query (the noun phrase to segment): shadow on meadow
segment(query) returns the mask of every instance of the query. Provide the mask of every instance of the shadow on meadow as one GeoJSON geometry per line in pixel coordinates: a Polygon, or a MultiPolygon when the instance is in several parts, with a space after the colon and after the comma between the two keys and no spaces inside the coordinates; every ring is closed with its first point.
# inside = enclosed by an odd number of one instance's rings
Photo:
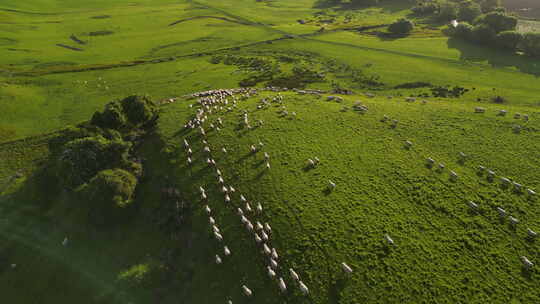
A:
{"type": "Polygon", "coordinates": [[[507,68],[514,67],[521,72],[533,75],[539,78],[540,74],[540,60],[536,59],[532,59],[528,57],[507,52],[500,51],[487,48],[488,47],[477,46],[462,40],[454,38],[450,38],[447,43],[450,49],[456,49],[460,51],[460,59],[465,61],[480,62],[487,61],[492,67],[501,68],[507,68]]]}

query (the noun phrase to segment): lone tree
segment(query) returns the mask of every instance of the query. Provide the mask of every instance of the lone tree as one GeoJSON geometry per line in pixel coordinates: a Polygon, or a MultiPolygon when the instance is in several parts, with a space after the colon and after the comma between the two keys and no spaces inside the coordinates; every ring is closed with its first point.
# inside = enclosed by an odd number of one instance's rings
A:
{"type": "Polygon", "coordinates": [[[398,34],[406,34],[411,32],[414,27],[414,23],[411,21],[407,19],[403,18],[401,18],[389,26],[388,29],[391,33],[398,34]]]}

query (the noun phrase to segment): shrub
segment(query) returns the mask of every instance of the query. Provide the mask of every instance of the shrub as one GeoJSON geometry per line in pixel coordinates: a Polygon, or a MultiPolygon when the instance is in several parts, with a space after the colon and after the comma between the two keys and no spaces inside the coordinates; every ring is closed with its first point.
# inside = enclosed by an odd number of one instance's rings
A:
{"type": "Polygon", "coordinates": [[[472,39],[473,27],[473,26],[466,22],[462,22],[457,25],[457,26],[454,31],[454,36],[459,38],[461,39],[468,40],[472,39]]]}
{"type": "Polygon", "coordinates": [[[495,39],[496,35],[496,32],[487,25],[485,24],[479,24],[481,25],[476,25],[472,30],[472,39],[480,43],[488,44],[492,43],[495,39]]]}
{"type": "Polygon", "coordinates": [[[109,102],[105,107],[103,113],[98,111],[94,113],[91,120],[91,124],[98,126],[102,128],[119,129],[124,127],[127,120],[120,105],[116,102],[109,102]]]}
{"type": "Polygon", "coordinates": [[[103,128],[119,130],[123,130],[127,128],[137,128],[151,126],[156,120],[158,116],[158,111],[156,106],[150,98],[146,96],[138,96],[134,95],[125,98],[119,101],[114,101],[107,104],[103,112],[95,112],[91,120],[91,124],[103,128]]]}
{"type": "Polygon", "coordinates": [[[526,33],[523,37],[522,41],[521,46],[526,54],[530,56],[540,57],[540,33],[526,33]]]}
{"type": "Polygon", "coordinates": [[[416,2],[415,6],[411,8],[412,12],[417,15],[430,15],[436,13],[439,9],[439,4],[437,1],[431,0],[420,0],[416,2]]]}
{"type": "Polygon", "coordinates": [[[472,22],[474,20],[483,13],[482,12],[480,5],[474,2],[465,2],[459,7],[458,14],[458,19],[462,21],[472,22]]]}
{"type": "Polygon", "coordinates": [[[475,20],[476,25],[484,24],[490,27],[496,33],[500,32],[505,31],[515,30],[517,25],[517,18],[513,16],[510,16],[502,12],[495,12],[497,11],[482,15],[475,20]]]}
{"type": "Polygon", "coordinates": [[[109,140],[99,135],[92,137],[86,137],[73,140],[67,143],[64,147],[57,160],[56,167],[56,173],[62,185],[69,189],[74,189],[86,183],[100,171],[104,169],[118,167],[126,163],[130,144],[121,140],[109,140]]]}
{"type": "Polygon", "coordinates": [[[101,213],[114,213],[115,210],[119,208],[121,209],[126,207],[131,203],[137,183],[137,178],[126,170],[120,169],[108,169],[101,171],[91,179],[84,192],[85,192],[93,207],[97,205],[101,213]]]}
{"type": "Polygon", "coordinates": [[[518,32],[514,31],[505,31],[498,34],[497,35],[495,39],[497,46],[504,49],[515,50],[517,47],[521,42],[523,38],[522,34],[518,32]]]}
{"type": "Polygon", "coordinates": [[[442,20],[447,21],[457,19],[458,13],[458,6],[456,3],[449,1],[442,1],[440,5],[438,17],[442,20]]]}
{"type": "Polygon", "coordinates": [[[126,116],[132,127],[141,127],[153,122],[157,119],[158,112],[156,106],[152,100],[147,96],[140,96],[134,95],[125,98],[120,101],[123,111],[126,116]]]}
{"type": "Polygon", "coordinates": [[[493,11],[497,8],[501,7],[501,0],[481,0],[480,2],[482,11],[485,13],[493,11]]]}
{"type": "Polygon", "coordinates": [[[414,23],[407,19],[403,18],[391,24],[388,28],[389,31],[395,34],[406,34],[410,32],[414,27],[414,23]]]}

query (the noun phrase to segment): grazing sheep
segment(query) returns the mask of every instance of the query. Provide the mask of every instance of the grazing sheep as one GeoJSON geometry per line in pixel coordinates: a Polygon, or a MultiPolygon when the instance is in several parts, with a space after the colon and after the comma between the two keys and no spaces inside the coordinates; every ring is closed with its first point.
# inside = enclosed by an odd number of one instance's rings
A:
{"type": "Polygon", "coordinates": [[[228,304],[233,304],[232,300],[228,300],[227,303],[228,304]]]}
{"type": "Polygon", "coordinates": [[[234,193],[235,192],[235,188],[234,188],[231,186],[229,186],[229,192],[234,193]]]}
{"type": "Polygon", "coordinates": [[[520,119],[521,118],[521,114],[519,113],[515,113],[514,118],[515,119],[520,119]]]}
{"type": "Polygon", "coordinates": [[[228,191],[227,187],[223,186],[222,185],[221,192],[226,193],[228,191]]]}
{"type": "Polygon", "coordinates": [[[228,203],[231,201],[231,200],[228,194],[226,194],[225,197],[225,202],[228,203]]]}
{"type": "Polygon", "coordinates": [[[520,257],[520,258],[522,262],[524,267],[528,269],[534,266],[534,265],[527,257],[523,256],[520,257]]]}
{"type": "Polygon", "coordinates": [[[301,281],[299,281],[299,285],[301,292],[305,295],[309,294],[309,290],[307,286],[301,281]]]}
{"type": "Polygon", "coordinates": [[[264,154],[265,159],[268,160],[270,157],[268,153],[266,151],[264,154]]]}
{"type": "Polygon", "coordinates": [[[278,268],[278,264],[277,261],[273,260],[275,259],[270,259],[270,264],[273,269],[277,269],[278,268]]]}
{"type": "Polygon", "coordinates": [[[343,270],[343,271],[348,274],[351,274],[353,271],[351,267],[344,262],[343,261],[341,265],[343,270]]]}
{"type": "Polygon", "coordinates": [[[243,216],[244,214],[243,210],[241,208],[237,208],[237,211],[239,216],[243,216]]]}
{"type": "Polygon", "coordinates": [[[283,279],[284,278],[279,278],[278,282],[280,290],[282,291],[280,292],[285,292],[286,290],[286,285],[283,279]]]}
{"type": "Polygon", "coordinates": [[[246,224],[246,227],[249,231],[253,231],[254,229],[254,227],[252,223],[248,220],[246,224]]]}
{"type": "Polygon", "coordinates": [[[431,158],[427,158],[426,161],[426,165],[431,168],[434,164],[435,162],[436,161],[431,158]]]}
{"type": "Polygon", "coordinates": [[[275,271],[269,266],[267,266],[267,271],[270,278],[273,279],[276,275],[275,271]]]}
{"type": "Polygon", "coordinates": [[[512,216],[509,216],[509,220],[512,225],[517,225],[519,222],[520,221],[516,218],[512,216]]]}
{"type": "Polygon", "coordinates": [[[320,162],[320,159],[318,157],[314,157],[314,161],[317,166],[320,162]]]}
{"type": "Polygon", "coordinates": [[[514,191],[518,193],[520,193],[522,189],[522,185],[516,182],[513,183],[514,189],[514,191]]]}
{"type": "Polygon", "coordinates": [[[214,232],[214,235],[217,240],[221,242],[222,240],[223,242],[223,238],[221,234],[217,232],[214,232]]]}
{"type": "Polygon", "coordinates": [[[491,170],[488,170],[487,175],[488,180],[493,180],[493,179],[495,176],[495,172],[491,170]]]}
{"type": "Polygon", "coordinates": [[[409,149],[413,146],[413,143],[411,141],[407,140],[405,142],[405,146],[408,150],[409,149]]]}
{"type": "Polygon", "coordinates": [[[537,236],[537,233],[531,229],[529,228],[527,228],[527,232],[529,237],[534,238],[538,237],[537,236]]]}
{"type": "Polygon", "coordinates": [[[445,169],[445,165],[443,163],[439,163],[438,165],[438,169],[436,169],[440,172],[441,172],[445,169]]]}
{"type": "Polygon", "coordinates": [[[392,121],[392,125],[390,125],[394,128],[397,127],[397,126],[399,122],[399,121],[395,119],[393,120],[392,121]]]}
{"type": "Polygon", "coordinates": [[[386,241],[389,245],[394,245],[394,240],[387,234],[385,234],[384,237],[386,241]]]}
{"type": "Polygon", "coordinates": [[[276,249],[274,248],[272,248],[272,253],[271,255],[274,260],[278,260],[279,257],[276,249]]]}
{"type": "Polygon", "coordinates": [[[187,151],[188,155],[192,155],[193,153],[190,147],[187,151]]]}
{"type": "Polygon", "coordinates": [[[200,185],[199,190],[201,193],[205,193],[205,189],[201,186],[200,185]]]}
{"type": "Polygon", "coordinates": [[[252,209],[249,203],[250,202],[246,202],[245,206],[245,210],[248,212],[252,212],[252,209]]]}
{"type": "Polygon", "coordinates": [[[201,198],[202,200],[206,200],[207,198],[207,196],[205,192],[201,193],[201,198]]]}
{"type": "Polygon", "coordinates": [[[469,207],[471,207],[473,209],[478,209],[478,205],[472,201],[469,201],[468,203],[469,207]]]}
{"type": "Polygon", "coordinates": [[[216,262],[216,264],[221,264],[222,262],[222,260],[219,255],[216,254],[215,258],[216,262]]]}
{"type": "Polygon", "coordinates": [[[485,113],[485,108],[480,107],[476,107],[475,109],[475,113],[485,113]]]}
{"type": "Polygon", "coordinates": [[[508,113],[507,112],[506,110],[499,110],[499,111],[498,115],[500,116],[504,116],[508,113]]]}
{"type": "Polygon", "coordinates": [[[191,165],[192,164],[192,160],[191,157],[188,157],[187,160],[188,165],[191,165]]]}
{"type": "Polygon", "coordinates": [[[209,147],[207,146],[204,147],[204,152],[206,153],[210,153],[211,152],[209,147]]]}
{"type": "Polygon", "coordinates": [[[241,202],[246,202],[247,201],[245,197],[241,194],[240,197],[241,202]]]}
{"type": "Polygon", "coordinates": [[[211,210],[209,206],[207,205],[205,206],[205,210],[209,215],[211,212],[211,210]]]}
{"type": "Polygon", "coordinates": [[[328,189],[330,190],[334,190],[336,186],[336,184],[330,180],[328,182],[328,189]]]}
{"type": "Polygon", "coordinates": [[[522,127],[519,125],[515,125],[513,128],[514,133],[518,134],[519,133],[521,132],[522,127]]]}
{"type": "Polygon", "coordinates": [[[527,114],[523,114],[523,119],[524,121],[528,121],[529,120],[529,116],[527,114]]]}
{"type": "Polygon", "coordinates": [[[252,292],[247,286],[243,285],[242,284],[242,288],[244,295],[249,297],[252,296],[252,292]]]}
{"type": "Polygon", "coordinates": [[[456,181],[458,178],[458,176],[456,172],[452,171],[450,171],[450,178],[452,181],[456,181]]]}
{"type": "Polygon", "coordinates": [[[293,280],[298,281],[300,280],[300,278],[298,274],[291,268],[289,270],[291,276],[293,280]]]}
{"type": "Polygon", "coordinates": [[[389,117],[386,115],[385,114],[381,120],[381,122],[385,122],[389,120],[389,117]]]}
{"type": "Polygon", "coordinates": [[[315,163],[312,159],[308,159],[307,164],[309,167],[315,167],[315,163]]]}
{"type": "Polygon", "coordinates": [[[215,223],[215,219],[214,218],[210,216],[209,219],[209,223],[212,225],[216,224],[215,223]]]}
{"type": "Polygon", "coordinates": [[[243,215],[241,215],[241,221],[244,225],[245,224],[248,222],[247,218],[243,215]]]}
{"type": "Polygon", "coordinates": [[[258,213],[262,213],[263,209],[262,205],[260,204],[262,203],[258,203],[256,207],[256,209],[258,213]]]}
{"type": "Polygon", "coordinates": [[[500,216],[501,217],[505,217],[506,215],[506,211],[500,207],[497,207],[497,210],[500,216]]]}
{"type": "Polygon", "coordinates": [[[263,244],[263,250],[265,254],[270,256],[271,255],[271,251],[267,244],[263,244]]]}
{"type": "Polygon", "coordinates": [[[184,146],[185,148],[189,148],[189,144],[185,138],[184,140],[184,146]]]}
{"type": "Polygon", "coordinates": [[[262,241],[261,237],[256,233],[255,234],[255,239],[257,243],[261,243],[262,241]]]}
{"type": "Polygon", "coordinates": [[[227,153],[227,151],[225,147],[223,147],[222,150],[223,153],[227,153]]]}
{"type": "Polygon", "coordinates": [[[503,186],[505,186],[505,187],[509,185],[511,181],[508,178],[502,177],[500,179],[503,186]]]}
{"type": "Polygon", "coordinates": [[[263,225],[258,221],[257,220],[255,227],[256,225],[256,230],[260,230],[259,231],[264,229],[263,225]]]}
{"type": "Polygon", "coordinates": [[[225,256],[229,256],[231,253],[228,247],[226,246],[224,246],[224,254],[225,256]]]}
{"type": "Polygon", "coordinates": [[[265,231],[269,234],[272,232],[271,226],[267,223],[265,223],[264,226],[265,231]]]}
{"type": "Polygon", "coordinates": [[[213,228],[213,232],[216,233],[220,233],[220,232],[219,228],[215,225],[213,225],[212,228],[213,228]]]}
{"type": "Polygon", "coordinates": [[[266,168],[269,169],[271,168],[270,164],[267,160],[266,164],[266,168]]]}
{"type": "Polygon", "coordinates": [[[256,153],[257,151],[257,149],[255,145],[251,145],[250,147],[250,151],[253,153],[256,153]]]}

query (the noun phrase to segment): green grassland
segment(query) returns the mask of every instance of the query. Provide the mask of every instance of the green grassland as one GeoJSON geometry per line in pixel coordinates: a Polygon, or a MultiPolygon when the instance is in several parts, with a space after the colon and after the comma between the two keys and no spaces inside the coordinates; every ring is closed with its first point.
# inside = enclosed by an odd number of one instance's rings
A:
{"type": "Polygon", "coordinates": [[[134,1],[7,0],[0,3],[0,284],[6,303],[179,303],[225,303],[229,298],[238,303],[540,303],[538,270],[524,271],[518,256],[525,255],[538,265],[540,259],[538,243],[526,239],[526,229],[540,230],[538,202],[510,192],[476,174],[480,164],[531,189],[539,190],[540,60],[479,47],[443,36],[437,27],[418,19],[415,31],[408,38],[380,38],[377,34],[389,23],[408,14],[407,6],[385,1],[377,7],[330,6],[315,0],[134,1]],[[88,120],[92,113],[113,99],[146,92],[158,101],[179,96],[175,103],[163,104],[157,130],[146,138],[138,154],[145,159],[145,176],[137,189],[136,200],[123,221],[106,232],[88,224],[86,211],[69,193],[54,186],[54,177],[46,169],[66,126],[88,120]],[[276,96],[268,92],[239,103],[235,111],[210,114],[210,119],[223,118],[225,126],[220,132],[210,131],[208,140],[226,181],[237,189],[232,205],[239,206],[239,192],[265,207],[258,219],[273,226],[272,244],[280,251],[280,272],[291,289],[283,295],[265,272],[267,262],[217,187],[214,171],[205,164],[199,134],[183,130],[183,123],[195,114],[194,100],[182,96],[197,91],[236,87],[247,81],[258,87],[274,84],[329,90],[338,87],[355,91],[340,104],[311,96],[283,93],[285,107],[297,117],[281,117],[277,103],[265,109],[256,109],[261,98],[276,96]],[[233,254],[218,266],[213,258],[224,249],[213,238],[196,189],[203,184],[207,189],[214,215],[233,254]],[[163,187],[176,187],[195,211],[186,227],[176,227],[167,216],[176,203],[160,194],[163,187]],[[429,86],[406,90],[395,86],[421,81],[436,86],[460,86],[471,90],[459,98],[422,97],[412,104],[404,101],[406,96],[430,93],[429,86]],[[308,297],[301,295],[288,276],[287,268],[294,267],[311,290],[308,297]],[[249,112],[250,120],[264,119],[264,126],[249,131],[238,127],[243,109],[249,112]],[[515,229],[499,219],[495,207],[502,207],[521,221],[515,229]],[[267,171],[261,152],[251,156],[249,146],[262,140],[272,167],[267,171]],[[187,167],[182,139],[192,141],[195,165],[187,167]],[[447,164],[443,173],[425,167],[426,156],[447,164]],[[359,99],[370,109],[363,116],[349,108],[359,99]],[[319,157],[322,163],[314,170],[304,170],[307,158],[319,157]],[[249,301],[241,295],[240,285],[247,284],[255,294],[249,301]],[[339,264],[344,261],[355,269],[350,277],[343,276],[339,264]],[[384,114],[400,121],[396,129],[380,121],[384,114]],[[397,242],[395,248],[386,248],[383,238],[386,232],[397,242]],[[472,212],[465,202],[471,200],[479,203],[479,212],[472,212]],[[512,118],[514,113],[529,114],[529,122],[512,118]],[[325,192],[329,179],[338,184],[334,192],[325,192]],[[470,155],[465,164],[458,164],[458,152],[470,155]],[[449,169],[460,175],[456,182],[449,181],[449,169]],[[494,96],[504,96],[505,104],[492,103],[494,96]],[[477,105],[487,109],[485,114],[472,113],[477,105]],[[510,112],[505,118],[495,115],[501,108],[510,112]],[[414,142],[411,150],[404,148],[405,139],[414,142]],[[520,134],[512,132],[516,124],[524,126],[520,134]],[[368,99],[362,92],[374,92],[378,97],[368,99]],[[70,244],[61,246],[66,235],[70,244]],[[323,74],[314,80],[312,72],[323,74]],[[225,146],[230,153],[218,153],[225,146]]]}

